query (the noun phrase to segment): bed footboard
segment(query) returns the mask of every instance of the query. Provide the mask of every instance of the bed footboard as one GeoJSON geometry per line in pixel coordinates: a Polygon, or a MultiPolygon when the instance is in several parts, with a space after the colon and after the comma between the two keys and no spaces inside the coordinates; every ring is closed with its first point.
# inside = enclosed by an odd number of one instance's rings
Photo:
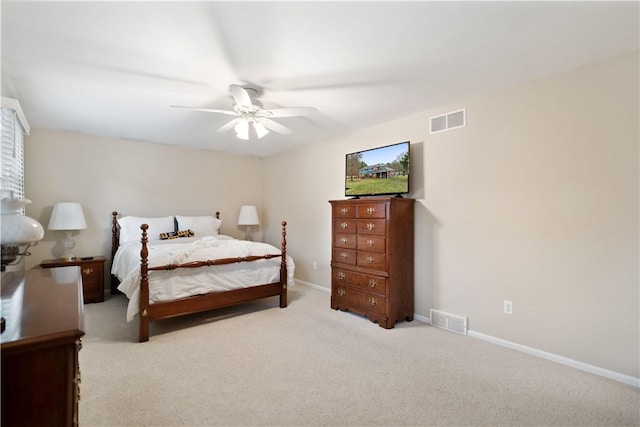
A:
{"type": "Polygon", "coordinates": [[[188,262],[183,264],[170,264],[162,266],[148,267],[148,247],[147,224],[141,224],[142,235],[141,242],[139,321],[139,342],[149,341],[149,327],[150,321],[164,318],[210,310],[270,296],[279,295],[279,303],[281,308],[287,307],[287,270],[286,261],[287,257],[286,228],[286,221],[282,221],[281,253],[258,256],[252,256],[188,262]],[[279,282],[267,284],[257,284],[251,287],[184,298],[179,300],[150,304],[149,299],[149,271],[186,269],[244,262],[250,262],[262,259],[270,259],[276,257],[281,257],[279,282]]]}

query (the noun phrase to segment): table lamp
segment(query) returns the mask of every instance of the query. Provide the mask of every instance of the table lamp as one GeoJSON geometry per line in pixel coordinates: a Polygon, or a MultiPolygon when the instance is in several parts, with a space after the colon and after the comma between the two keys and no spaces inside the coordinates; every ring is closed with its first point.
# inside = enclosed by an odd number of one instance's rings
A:
{"type": "Polygon", "coordinates": [[[238,220],[238,225],[245,225],[246,229],[245,240],[252,240],[251,231],[251,226],[255,225],[259,225],[259,221],[256,207],[251,205],[246,205],[241,207],[241,208],[238,220]]]}
{"type": "Polygon", "coordinates": [[[87,228],[81,205],[73,202],[61,202],[54,205],[48,228],[50,230],[66,230],[66,235],[62,242],[65,251],[62,258],[69,261],[74,259],[73,250],[75,243],[72,234],[72,230],[79,230],[87,228]]]}

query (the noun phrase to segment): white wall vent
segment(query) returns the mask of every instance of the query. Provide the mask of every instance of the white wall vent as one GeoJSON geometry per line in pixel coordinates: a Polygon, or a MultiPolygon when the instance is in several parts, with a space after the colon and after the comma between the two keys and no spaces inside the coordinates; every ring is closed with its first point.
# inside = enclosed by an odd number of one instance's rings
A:
{"type": "Polygon", "coordinates": [[[466,126],[466,109],[462,109],[456,111],[445,114],[439,116],[435,116],[430,118],[430,133],[436,133],[466,126]]]}
{"type": "Polygon", "coordinates": [[[467,335],[467,318],[461,316],[455,315],[438,310],[430,309],[430,323],[434,326],[438,327],[454,332],[464,335],[467,335]]]}

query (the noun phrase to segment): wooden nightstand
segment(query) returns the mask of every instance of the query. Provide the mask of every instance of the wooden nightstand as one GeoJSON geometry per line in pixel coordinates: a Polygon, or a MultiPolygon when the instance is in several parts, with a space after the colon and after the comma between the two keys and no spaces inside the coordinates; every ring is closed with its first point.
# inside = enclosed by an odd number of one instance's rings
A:
{"type": "Polygon", "coordinates": [[[82,277],[83,293],[84,303],[95,302],[104,302],[104,266],[106,259],[104,256],[97,256],[90,259],[83,259],[79,258],[69,261],[63,259],[45,260],[39,265],[43,268],[49,268],[69,266],[80,266],[82,277]]]}

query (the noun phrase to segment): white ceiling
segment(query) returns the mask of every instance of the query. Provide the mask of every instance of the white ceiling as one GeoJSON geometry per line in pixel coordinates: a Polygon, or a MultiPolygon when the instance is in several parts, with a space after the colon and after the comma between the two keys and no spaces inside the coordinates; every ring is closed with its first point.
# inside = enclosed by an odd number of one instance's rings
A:
{"type": "Polygon", "coordinates": [[[305,144],[317,143],[360,129],[502,87],[538,78],[639,48],[639,2],[270,2],[56,2],[1,1],[2,96],[18,99],[32,127],[67,130],[102,136],[177,145],[264,157],[305,144]],[[277,120],[294,131],[286,137],[272,132],[261,140],[237,140],[233,131],[217,134],[216,129],[233,117],[171,108],[173,104],[230,110],[233,102],[228,90],[230,83],[258,89],[265,108],[311,106],[319,111],[305,118],[282,118],[277,120]]]}

